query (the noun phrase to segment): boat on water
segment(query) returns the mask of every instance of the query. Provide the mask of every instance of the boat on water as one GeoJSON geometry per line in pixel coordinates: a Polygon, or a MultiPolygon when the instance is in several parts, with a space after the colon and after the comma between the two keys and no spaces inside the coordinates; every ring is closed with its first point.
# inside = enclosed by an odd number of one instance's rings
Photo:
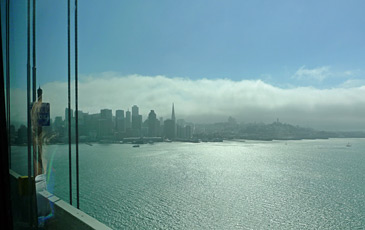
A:
{"type": "Polygon", "coordinates": [[[86,145],[92,146],[92,144],[88,142],[85,142],[86,145]]]}
{"type": "Polygon", "coordinates": [[[350,145],[349,141],[346,145],[346,147],[351,147],[351,143],[350,145]]]}
{"type": "Polygon", "coordinates": [[[135,147],[133,148],[140,147],[140,145],[138,144],[136,144],[132,146],[135,147]]]}

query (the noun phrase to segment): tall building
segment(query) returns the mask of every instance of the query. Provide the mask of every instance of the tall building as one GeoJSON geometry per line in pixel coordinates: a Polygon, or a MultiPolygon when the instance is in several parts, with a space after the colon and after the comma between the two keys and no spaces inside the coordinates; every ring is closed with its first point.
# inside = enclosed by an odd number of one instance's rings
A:
{"type": "Polygon", "coordinates": [[[168,119],[164,121],[164,130],[165,136],[169,139],[174,139],[176,136],[176,120],[174,108],[174,104],[172,104],[172,112],[171,119],[168,119]]]}
{"type": "Polygon", "coordinates": [[[125,125],[124,110],[116,110],[115,121],[116,126],[115,128],[117,132],[124,132],[125,130],[125,125]]]}
{"type": "Polygon", "coordinates": [[[124,118],[124,110],[116,110],[116,118],[124,118]]]}
{"type": "Polygon", "coordinates": [[[125,125],[126,129],[131,129],[131,112],[128,110],[126,113],[125,121],[125,125]]]}
{"type": "Polygon", "coordinates": [[[82,136],[87,136],[89,132],[89,126],[86,125],[86,121],[88,118],[89,114],[87,113],[85,113],[79,110],[78,113],[78,120],[79,130],[80,140],[82,136]]]}
{"type": "Polygon", "coordinates": [[[85,116],[85,125],[87,128],[87,135],[90,139],[91,140],[95,140],[99,133],[99,127],[100,113],[95,113],[97,114],[90,114],[87,116],[85,116]]]}
{"type": "Polygon", "coordinates": [[[113,133],[113,129],[112,114],[112,110],[108,109],[103,109],[100,111],[100,115],[98,131],[98,136],[102,138],[111,136],[113,133]]]}
{"type": "Polygon", "coordinates": [[[76,119],[76,113],[78,117],[78,123],[79,125],[83,124],[84,120],[84,116],[88,113],[84,113],[80,110],[74,112],[75,116],[76,119]]]}
{"type": "MultiPolygon", "coordinates": [[[[65,119],[63,119],[67,122],[65,123],[68,123],[68,113],[69,109],[67,108],[65,108],[65,119]]],[[[74,116],[73,109],[70,109],[71,113],[71,123],[73,120],[74,116]]]]}
{"type": "Polygon", "coordinates": [[[176,120],[174,108],[174,102],[172,105],[172,112],[171,119],[173,122],[172,130],[173,134],[173,138],[175,138],[177,133],[176,126],[176,120]]]}
{"type": "Polygon", "coordinates": [[[172,105],[172,114],[171,118],[175,123],[176,121],[174,108],[174,102],[172,105]]]}
{"type": "Polygon", "coordinates": [[[75,119],[73,109],[71,109],[65,108],[65,131],[67,134],[68,136],[69,128],[69,120],[68,113],[70,110],[71,120],[71,138],[72,140],[75,136],[75,119]]]}
{"type": "Polygon", "coordinates": [[[154,110],[151,110],[148,116],[148,136],[153,137],[154,137],[158,136],[159,126],[159,122],[156,117],[156,112],[155,114],[154,110]]]}
{"type": "Polygon", "coordinates": [[[139,115],[139,110],[138,106],[134,105],[132,108],[132,135],[136,137],[141,135],[142,121],[142,115],[139,115]]]}
{"type": "Polygon", "coordinates": [[[139,109],[137,105],[133,105],[132,108],[132,118],[134,116],[138,116],[139,114],[139,109]]]}

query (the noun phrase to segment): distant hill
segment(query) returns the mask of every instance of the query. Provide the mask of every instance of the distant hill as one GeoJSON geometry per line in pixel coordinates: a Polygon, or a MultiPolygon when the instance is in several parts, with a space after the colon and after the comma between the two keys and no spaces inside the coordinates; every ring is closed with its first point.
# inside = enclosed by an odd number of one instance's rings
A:
{"type": "Polygon", "coordinates": [[[240,124],[225,122],[221,123],[218,123],[206,125],[196,125],[196,132],[195,134],[196,138],[205,139],[217,138],[230,139],[238,139],[261,140],[289,140],[312,139],[343,138],[365,138],[365,132],[340,132],[320,131],[313,129],[296,126],[279,122],[275,122],[271,124],[258,123],[244,124],[240,124]]]}

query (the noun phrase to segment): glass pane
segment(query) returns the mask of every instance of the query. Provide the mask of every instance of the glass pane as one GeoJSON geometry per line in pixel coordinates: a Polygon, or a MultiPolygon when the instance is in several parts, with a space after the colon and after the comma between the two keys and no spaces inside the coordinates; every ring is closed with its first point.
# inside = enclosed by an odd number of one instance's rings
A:
{"type": "MultiPolygon", "coordinates": [[[[365,146],[365,83],[363,63],[365,59],[363,1],[323,1],[205,1],[78,1],[78,36],[79,110],[75,110],[75,18],[75,2],[71,0],[71,109],[68,108],[68,84],[67,1],[37,1],[37,86],[43,90],[42,102],[50,105],[50,126],[42,126],[40,134],[43,169],[40,173],[48,191],[66,202],[70,202],[69,153],[71,148],[72,204],[76,207],[76,114],[78,118],[80,165],[80,209],[113,229],[228,229],[357,228],[365,228],[365,167],[363,150],[365,146]],[[69,145],[69,130],[73,144],[69,145]]],[[[27,175],[26,78],[26,36],[26,2],[17,1],[12,4],[10,55],[11,91],[11,168],[22,175],[27,175]]],[[[40,110],[48,111],[39,105],[40,110]]]]}

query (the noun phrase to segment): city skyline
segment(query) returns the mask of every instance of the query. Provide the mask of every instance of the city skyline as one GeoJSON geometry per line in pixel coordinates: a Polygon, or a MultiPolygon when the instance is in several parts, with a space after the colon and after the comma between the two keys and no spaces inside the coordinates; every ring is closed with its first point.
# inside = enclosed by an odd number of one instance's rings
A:
{"type": "MultiPolygon", "coordinates": [[[[106,73],[94,76],[79,82],[79,108],[85,112],[94,113],[105,107],[115,110],[122,108],[131,110],[131,105],[136,104],[140,105],[142,114],[146,116],[151,109],[158,111],[158,116],[167,117],[171,112],[168,106],[172,101],[179,105],[178,112],[180,117],[195,123],[211,123],[225,121],[229,116],[233,116],[240,122],[252,123],[257,122],[270,123],[278,118],[288,123],[324,130],[365,131],[365,86],[352,87],[348,86],[328,89],[319,89],[311,87],[304,87],[282,88],[273,86],[260,80],[245,80],[237,82],[227,79],[209,80],[211,79],[193,80],[185,78],[176,78],[172,79],[162,76],[141,76],[137,75],[123,76],[117,73],[106,73]]],[[[67,83],[54,82],[42,85],[44,91],[43,100],[51,104],[51,117],[59,116],[64,114],[64,109],[67,105],[67,83]]],[[[12,111],[12,121],[24,122],[26,120],[25,91],[15,88],[12,92],[13,96],[12,100],[16,103],[12,111]]]]}
{"type": "MultiPolygon", "coordinates": [[[[90,142],[129,144],[142,144],[158,142],[169,142],[173,141],[198,143],[202,141],[205,142],[221,142],[224,140],[262,140],[266,141],[279,140],[325,139],[332,138],[361,138],[365,137],[365,132],[329,132],[302,127],[297,126],[280,121],[279,118],[271,124],[254,123],[248,124],[237,123],[236,119],[230,116],[227,121],[209,124],[195,124],[183,119],[177,119],[175,113],[175,104],[172,102],[171,112],[171,116],[165,119],[161,117],[157,120],[157,115],[154,110],[150,111],[144,120],[139,112],[139,108],[136,104],[132,106],[132,114],[128,109],[125,114],[123,109],[119,109],[114,112],[110,109],[100,109],[100,113],[89,114],[80,110],[76,111],[71,110],[71,139],[75,141],[75,124],[76,114],[78,114],[78,119],[79,141],[91,145],[90,142]]],[[[43,127],[43,134],[47,143],[52,144],[59,144],[66,143],[68,139],[68,130],[69,124],[68,115],[69,109],[65,108],[65,117],[58,116],[46,126],[43,127]]],[[[18,145],[25,145],[27,138],[26,125],[21,125],[17,129],[12,123],[10,130],[11,144],[18,145]]]]}
{"type": "MultiPolygon", "coordinates": [[[[164,119],[161,116],[159,120],[154,110],[151,110],[144,120],[142,114],[139,114],[139,108],[136,104],[132,106],[132,112],[127,109],[126,113],[121,109],[113,111],[107,108],[101,109],[99,113],[90,114],[86,113],[81,110],[75,111],[65,108],[65,117],[59,116],[55,117],[54,122],[50,122],[50,126],[45,128],[45,135],[49,136],[52,143],[62,143],[66,141],[66,135],[69,123],[68,114],[70,110],[71,117],[71,128],[75,125],[76,114],[78,114],[78,119],[79,137],[82,142],[104,141],[129,143],[131,141],[139,141],[139,138],[150,138],[149,141],[178,140],[183,140],[190,141],[193,136],[193,124],[180,119],[176,121],[174,103],[172,103],[171,117],[164,119]]],[[[21,125],[16,135],[14,130],[16,129],[13,125],[12,137],[13,143],[21,143],[25,139],[23,130],[25,126],[21,125]]],[[[75,138],[75,132],[71,129],[71,136],[75,138]]]]}

